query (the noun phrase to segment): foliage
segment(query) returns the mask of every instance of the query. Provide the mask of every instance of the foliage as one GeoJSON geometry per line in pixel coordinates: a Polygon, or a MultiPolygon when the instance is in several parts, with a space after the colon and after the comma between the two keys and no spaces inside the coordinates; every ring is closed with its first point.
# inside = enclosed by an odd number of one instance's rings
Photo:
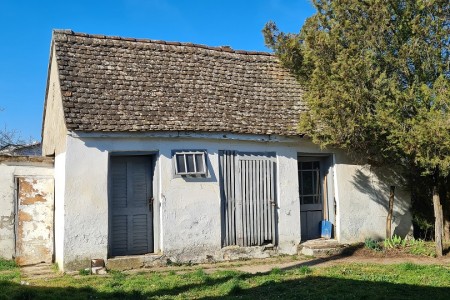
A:
{"type": "Polygon", "coordinates": [[[364,243],[365,247],[371,250],[378,251],[380,251],[382,249],[379,243],[375,240],[371,238],[366,238],[364,243]]]}
{"type": "Polygon", "coordinates": [[[424,217],[423,218],[421,212],[416,212],[413,217],[413,224],[417,227],[417,231],[423,236],[423,239],[427,239],[427,237],[432,236],[432,234],[434,230],[434,225],[431,221],[424,217]]]}
{"type": "Polygon", "coordinates": [[[413,239],[409,241],[409,245],[408,249],[409,253],[416,255],[427,256],[434,257],[435,255],[435,251],[434,247],[431,243],[427,243],[423,240],[419,239],[413,239]]]}
{"type": "Polygon", "coordinates": [[[376,241],[371,238],[366,238],[364,244],[366,248],[377,252],[382,251],[387,251],[394,250],[419,256],[423,256],[436,257],[434,246],[432,242],[426,242],[422,239],[406,238],[403,239],[397,235],[394,235],[391,239],[386,239],[382,242],[382,246],[376,241]]]}
{"type": "Polygon", "coordinates": [[[0,258],[0,271],[9,270],[13,270],[17,268],[17,264],[12,260],[7,260],[0,258]]]}
{"type": "Polygon", "coordinates": [[[404,248],[406,245],[407,240],[406,239],[402,239],[401,237],[397,235],[393,235],[391,238],[387,239],[384,240],[384,246],[386,249],[393,248],[404,248]]]}
{"type": "Polygon", "coordinates": [[[449,81],[450,5],[446,0],[349,1],[313,0],[317,13],[307,20],[299,34],[288,34],[280,32],[274,23],[269,22],[263,30],[266,44],[274,50],[284,64],[298,76],[305,88],[305,99],[310,110],[301,115],[299,129],[323,147],[332,146],[363,153],[379,161],[389,158],[408,159],[429,173],[438,167],[445,176],[450,170],[450,85],[449,81]]]}
{"type": "MultiPolygon", "coordinates": [[[[20,272],[19,268],[16,263],[12,260],[7,260],[0,258],[0,282],[3,281],[11,281],[16,282],[19,280],[20,276],[20,272]]],[[[1,293],[0,291],[0,295],[1,297],[1,293]]]]}
{"type": "MultiPolygon", "coordinates": [[[[371,163],[401,162],[403,165],[422,170],[422,175],[433,176],[433,190],[436,191],[450,172],[450,2],[446,0],[396,0],[390,1],[366,0],[312,0],[317,12],[306,21],[299,34],[281,33],[273,22],[267,23],[263,31],[266,44],[273,49],[285,66],[291,69],[303,85],[305,90],[304,99],[309,110],[300,114],[299,131],[309,137],[322,147],[337,147],[359,154],[371,163]]],[[[436,217],[436,249],[439,254],[442,224],[436,217]]],[[[439,201],[434,201],[437,217],[441,215],[439,201]]]]}
{"type": "Polygon", "coordinates": [[[79,271],[79,275],[84,276],[91,275],[91,273],[89,269],[80,269],[79,271]]]}

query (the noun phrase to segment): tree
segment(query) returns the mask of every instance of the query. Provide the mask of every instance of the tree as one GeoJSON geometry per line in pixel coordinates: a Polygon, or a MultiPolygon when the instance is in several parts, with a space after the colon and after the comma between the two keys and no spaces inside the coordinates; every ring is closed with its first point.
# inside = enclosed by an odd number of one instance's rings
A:
{"type": "Polygon", "coordinates": [[[332,146],[363,154],[378,163],[393,161],[421,169],[423,176],[434,177],[433,196],[436,222],[435,229],[438,255],[442,255],[442,210],[438,190],[444,179],[450,172],[450,64],[449,56],[450,30],[450,3],[446,0],[392,0],[388,1],[370,0],[312,0],[317,12],[306,21],[299,34],[281,33],[273,22],[268,22],[263,30],[266,43],[279,57],[283,64],[293,72],[303,84],[305,91],[305,100],[310,110],[300,115],[299,130],[323,147],[332,146]]]}
{"type": "MultiPolygon", "coordinates": [[[[6,126],[2,129],[0,129],[0,150],[2,150],[7,147],[10,146],[15,146],[23,144],[24,142],[20,137],[19,133],[15,130],[9,130],[6,126]]],[[[0,107],[0,112],[4,111],[4,108],[0,107]]]]}

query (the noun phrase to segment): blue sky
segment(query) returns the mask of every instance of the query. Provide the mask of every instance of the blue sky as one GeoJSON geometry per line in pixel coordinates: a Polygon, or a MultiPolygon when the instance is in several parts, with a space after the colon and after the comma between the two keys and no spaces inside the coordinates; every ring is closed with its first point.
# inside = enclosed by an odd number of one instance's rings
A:
{"type": "Polygon", "coordinates": [[[274,20],[282,31],[298,32],[305,19],[315,13],[309,0],[248,0],[209,0],[111,0],[107,1],[91,0],[62,1],[32,0],[0,0],[0,107],[4,109],[0,114],[0,127],[19,131],[21,136],[26,139],[40,140],[42,115],[46,84],[48,63],[52,29],[71,29],[77,32],[197,43],[212,46],[228,45],[235,49],[266,51],[261,31],[265,23],[270,20],[274,20]]]}

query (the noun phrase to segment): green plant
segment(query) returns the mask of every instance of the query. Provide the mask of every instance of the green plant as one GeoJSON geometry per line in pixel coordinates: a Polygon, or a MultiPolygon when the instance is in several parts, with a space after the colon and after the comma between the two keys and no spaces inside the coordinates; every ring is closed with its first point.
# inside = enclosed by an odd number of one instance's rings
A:
{"type": "Polygon", "coordinates": [[[411,239],[409,242],[408,252],[415,255],[420,255],[433,257],[436,255],[434,247],[435,246],[431,243],[427,243],[423,240],[419,239],[411,239]]]}
{"type": "Polygon", "coordinates": [[[79,271],[79,275],[84,276],[90,275],[91,273],[89,269],[80,269],[79,271]]]}
{"type": "Polygon", "coordinates": [[[434,230],[434,225],[430,219],[431,217],[422,216],[422,215],[416,212],[413,217],[413,223],[417,228],[420,233],[420,237],[426,240],[426,239],[431,238],[432,235],[434,230]]]}
{"type": "Polygon", "coordinates": [[[369,237],[370,238],[366,238],[364,243],[365,247],[371,250],[378,251],[382,250],[380,245],[379,242],[369,237]]]}
{"type": "Polygon", "coordinates": [[[385,249],[394,248],[398,248],[403,247],[403,249],[406,245],[407,240],[405,239],[403,239],[399,236],[394,234],[391,238],[387,239],[384,240],[384,247],[385,249]]]}
{"type": "Polygon", "coordinates": [[[298,273],[304,275],[310,274],[312,273],[312,269],[308,266],[302,266],[298,269],[298,273]]]}
{"type": "Polygon", "coordinates": [[[56,273],[59,272],[59,267],[58,263],[53,263],[51,266],[52,271],[56,273]]]}
{"type": "Polygon", "coordinates": [[[0,259],[0,271],[7,270],[12,270],[16,268],[17,268],[17,263],[16,265],[15,261],[11,260],[0,259]]]}
{"type": "Polygon", "coordinates": [[[281,274],[282,272],[283,271],[279,268],[273,268],[270,272],[270,274],[277,275],[281,274]]]}

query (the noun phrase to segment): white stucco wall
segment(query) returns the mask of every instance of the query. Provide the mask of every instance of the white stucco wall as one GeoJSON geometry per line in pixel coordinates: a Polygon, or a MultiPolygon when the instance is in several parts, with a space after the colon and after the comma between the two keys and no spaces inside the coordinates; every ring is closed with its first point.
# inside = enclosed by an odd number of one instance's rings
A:
{"type": "Polygon", "coordinates": [[[25,159],[17,159],[20,161],[14,161],[14,158],[8,158],[0,161],[0,257],[10,259],[15,255],[15,204],[16,200],[15,191],[15,177],[26,177],[30,178],[42,176],[53,176],[53,167],[51,162],[30,162],[25,159]]]}
{"type": "MultiPolygon", "coordinates": [[[[278,249],[280,253],[294,254],[301,237],[300,226],[300,208],[298,190],[297,155],[301,153],[320,153],[319,148],[301,139],[296,140],[282,139],[278,141],[267,141],[267,137],[233,136],[238,139],[220,139],[221,135],[198,134],[193,137],[170,135],[160,137],[151,135],[103,134],[99,136],[86,134],[83,138],[76,135],[68,136],[65,160],[65,170],[63,244],[64,261],[60,265],[67,269],[77,270],[81,267],[86,266],[91,258],[107,258],[108,250],[108,166],[110,154],[120,152],[158,152],[158,157],[155,173],[154,191],[155,205],[155,224],[159,224],[159,231],[155,231],[155,252],[161,252],[175,260],[188,261],[205,260],[207,255],[220,259],[221,247],[220,200],[218,150],[236,150],[244,152],[273,152],[277,153],[278,213],[278,249]],[[208,152],[209,178],[176,178],[173,174],[171,157],[172,151],[178,149],[204,149],[208,152]]],[[[339,194],[334,196],[339,202],[336,233],[340,240],[347,242],[364,239],[368,235],[376,236],[384,234],[386,211],[383,200],[361,190],[356,179],[363,171],[359,166],[351,164],[344,155],[335,155],[336,166],[333,186],[339,186],[339,194]]],[[[383,189],[383,185],[377,182],[375,174],[370,172],[370,186],[377,191],[383,189]]],[[[402,199],[405,203],[404,208],[408,208],[408,200],[402,199]]],[[[57,258],[60,246],[57,242],[57,258]]],[[[403,213],[398,211],[397,216],[403,213]]]]}
{"type": "Polygon", "coordinates": [[[336,154],[335,166],[337,177],[338,195],[339,201],[338,210],[339,224],[338,237],[340,242],[345,243],[361,242],[368,237],[378,240],[385,239],[386,222],[389,194],[391,185],[395,185],[394,215],[392,227],[393,233],[403,237],[412,232],[412,216],[410,210],[411,202],[406,182],[396,171],[391,169],[387,166],[380,168],[375,168],[368,165],[357,165],[348,160],[343,154],[336,154]]]}
{"type": "Polygon", "coordinates": [[[50,63],[47,91],[44,108],[44,113],[42,137],[42,155],[47,156],[65,152],[67,130],[65,124],[61,92],[56,56],[54,46],[51,49],[52,53],[50,63]]]}
{"type": "Polygon", "coordinates": [[[54,168],[55,180],[54,182],[55,186],[55,206],[54,221],[55,253],[55,261],[59,266],[63,266],[64,248],[64,221],[65,215],[64,202],[65,180],[65,160],[66,156],[64,152],[55,156],[54,168]]]}

